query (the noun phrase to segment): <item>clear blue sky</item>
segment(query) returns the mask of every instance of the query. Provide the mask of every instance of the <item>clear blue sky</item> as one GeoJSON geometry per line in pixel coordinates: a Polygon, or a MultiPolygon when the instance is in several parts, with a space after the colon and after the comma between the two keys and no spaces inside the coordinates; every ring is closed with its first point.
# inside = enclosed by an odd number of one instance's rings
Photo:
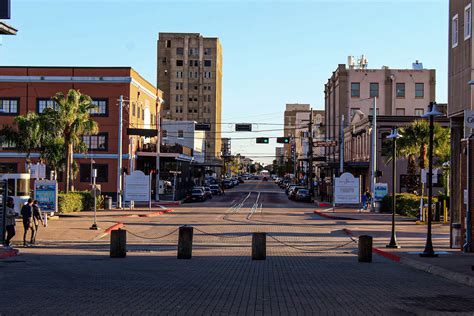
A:
{"type": "MultiPolygon", "coordinates": [[[[12,0],[12,18],[10,23],[20,31],[16,37],[4,37],[0,52],[1,65],[94,66],[132,66],[152,83],[156,85],[156,41],[159,32],[198,32],[206,36],[219,37],[223,46],[223,122],[236,122],[283,123],[283,112],[286,103],[309,103],[315,108],[324,108],[323,88],[325,83],[339,63],[345,63],[348,55],[367,55],[371,69],[385,65],[395,68],[407,68],[417,59],[423,62],[425,67],[437,69],[437,102],[447,102],[448,0],[330,1],[234,1],[84,0],[12,0]]],[[[255,156],[274,154],[274,141],[269,145],[255,145],[255,140],[232,140],[232,151],[255,156]]],[[[254,129],[279,129],[282,125],[268,126],[255,125],[254,129]]],[[[282,136],[283,132],[258,133],[262,136],[282,136]]],[[[250,134],[224,134],[223,136],[246,137],[250,134]]],[[[268,164],[273,158],[255,158],[268,164]]],[[[225,131],[233,126],[223,125],[225,131]]]]}

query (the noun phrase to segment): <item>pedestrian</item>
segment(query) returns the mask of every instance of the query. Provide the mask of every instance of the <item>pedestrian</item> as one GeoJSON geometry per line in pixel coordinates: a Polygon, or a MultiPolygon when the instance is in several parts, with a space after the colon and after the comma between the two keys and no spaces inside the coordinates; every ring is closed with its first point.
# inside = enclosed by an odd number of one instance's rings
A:
{"type": "Polygon", "coordinates": [[[23,221],[24,232],[23,239],[23,246],[26,247],[29,245],[26,242],[26,237],[29,229],[30,231],[31,229],[31,239],[33,239],[34,232],[33,225],[33,210],[32,206],[33,200],[32,198],[29,198],[27,203],[22,206],[21,210],[21,214],[23,221]]]}
{"type": "Polygon", "coordinates": [[[34,245],[36,244],[36,237],[38,232],[40,220],[42,225],[44,225],[44,223],[40,207],[39,208],[38,201],[34,199],[32,207],[33,209],[33,217],[32,215],[33,223],[33,235],[31,240],[31,244],[34,245]]]}
{"type": "Polygon", "coordinates": [[[367,208],[372,205],[372,197],[371,193],[367,188],[365,194],[366,198],[367,208]]]}
{"type": "Polygon", "coordinates": [[[15,227],[16,223],[15,219],[16,215],[14,208],[14,201],[12,197],[8,197],[6,205],[6,232],[5,247],[11,248],[10,247],[10,242],[12,238],[16,235],[15,227]]]}

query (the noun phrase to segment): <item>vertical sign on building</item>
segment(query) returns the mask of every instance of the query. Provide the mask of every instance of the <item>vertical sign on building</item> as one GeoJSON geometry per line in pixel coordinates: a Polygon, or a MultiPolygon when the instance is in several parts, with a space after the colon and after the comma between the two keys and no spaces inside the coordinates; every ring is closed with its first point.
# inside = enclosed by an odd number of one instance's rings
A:
{"type": "Polygon", "coordinates": [[[0,243],[4,245],[5,237],[5,232],[6,226],[5,228],[6,220],[6,209],[7,189],[7,181],[0,181],[0,243]]]}

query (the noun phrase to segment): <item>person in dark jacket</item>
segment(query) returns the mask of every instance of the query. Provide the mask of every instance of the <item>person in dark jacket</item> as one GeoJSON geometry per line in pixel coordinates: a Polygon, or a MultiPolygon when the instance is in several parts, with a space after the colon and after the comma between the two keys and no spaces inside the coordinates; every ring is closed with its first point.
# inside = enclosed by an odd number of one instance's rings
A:
{"type": "Polygon", "coordinates": [[[26,242],[26,237],[29,229],[30,231],[31,229],[31,240],[33,237],[34,232],[33,225],[33,206],[32,208],[33,199],[29,198],[27,203],[21,207],[21,214],[23,221],[24,232],[23,239],[23,244],[26,248],[28,246],[26,242]]]}
{"type": "Polygon", "coordinates": [[[32,216],[33,224],[33,234],[31,240],[31,244],[35,246],[36,241],[36,237],[38,232],[40,221],[44,226],[44,223],[40,207],[39,208],[38,201],[34,199],[32,206],[33,212],[32,216]]]}
{"type": "Polygon", "coordinates": [[[15,220],[16,214],[14,208],[14,202],[13,198],[9,197],[7,200],[6,207],[6,234],[5,245],[6,247],[10,247],[10,243],[11,239],[15,236],[16,233],[15,228],[16,223],[15,220]]]}

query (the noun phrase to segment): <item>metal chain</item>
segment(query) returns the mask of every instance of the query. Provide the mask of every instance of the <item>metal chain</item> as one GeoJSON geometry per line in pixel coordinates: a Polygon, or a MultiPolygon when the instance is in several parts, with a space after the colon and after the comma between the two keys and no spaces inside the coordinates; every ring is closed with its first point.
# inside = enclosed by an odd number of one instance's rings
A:
{"type": "Polygon", "coordinates": [[[323,252],[327,251],[334,250],[344,247],[354,242],[356,243],[351,237],[351,241],[348,242],[334,247],[323,249],[308,249],[302,248],[295,246],[289,244],[278,239],[272,235],[270,234],[268,234],[268,236],[277,242],[285,246],[298,250],[306,252],[323,252]]]}
{"type": "Polygon", "coordinates": [[[244,237],[252,235],[251,233],[245,233],[242,235],[235,236],[235,234],[230,234],[220,235],[212,233],[209,233],[201,230],[195,227],[194,228],[195,230],[202,233],[206,235],[213,236],[219,238],[237,238],[244,237]]]}
{"type": "Polygon", "coordinates": [[[151,240],[155,239],[159,239],[164,238],[173,234],[179,230],[179,228],[178,228],[173,231],[164,235],[156,237],[147,237],[141,236],[132,232],[131,232],[127,230],[128,233],[134,236],[139,238],[151,240]]]}

